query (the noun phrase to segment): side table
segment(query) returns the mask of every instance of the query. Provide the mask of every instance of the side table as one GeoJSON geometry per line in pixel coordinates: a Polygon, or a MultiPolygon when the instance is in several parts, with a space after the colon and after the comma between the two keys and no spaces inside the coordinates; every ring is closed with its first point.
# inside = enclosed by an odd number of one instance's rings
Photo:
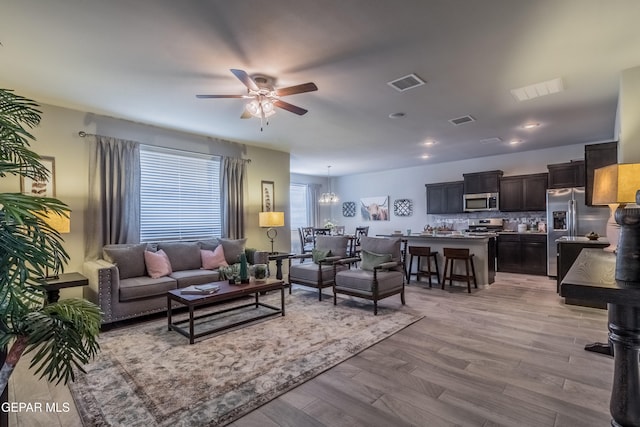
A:
{"type": "Polygon", "coordinates": [[[287,259],[294,254],[290,253],[280,252],[276,252],[274,253],[270,253],[268,256],[269,261],[276,261],[276,279],[282,280],[283,276],[282,271],[282,260],[287,259]]]}
{"type": "Polygon", "coordinates": [[[60,293],[60,289],[81,286],[88,286],[88,279],[80,273],[73,272],[71,273],[62,273],[56,278],[46,278],[42,279],[42,284],[47,292],[47,299],[49,303],[56,303],[59,299],[60,293]]]}
{"type": "Polygon", "coordinates": [[[609,341],[613,349],[614,365],[613,385],[610,402],[610,411],[613,419],[610,425],[618,427],[640,426],[640,366],[638,362],[640,355],[640,282],[635,287],[615,280],[615,270],[616,258],[614,254],[598,249],[583,249],[560,284],[560,295],[566,298],[574,298],[590,302],[607,303],[608,315],[609,341]]]}

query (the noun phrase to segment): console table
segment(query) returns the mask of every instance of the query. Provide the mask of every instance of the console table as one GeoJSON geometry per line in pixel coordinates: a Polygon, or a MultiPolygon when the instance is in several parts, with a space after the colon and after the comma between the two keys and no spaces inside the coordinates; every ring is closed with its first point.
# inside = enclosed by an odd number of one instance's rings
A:
{"type": "Polygon", "coordinates": [[[573,298],[593,302],[607,302],[608,314],[609,343],[613,346],[614,366],[614,374],[610,405],[610,410],[612,417],[612,426],[640,426],[640,365],[639,361],[640,351],[640,283],[629,285],[615,281],[615,254],[596,249],[583,249],[561,283],[560,295],[566,298],[573,298]]]}

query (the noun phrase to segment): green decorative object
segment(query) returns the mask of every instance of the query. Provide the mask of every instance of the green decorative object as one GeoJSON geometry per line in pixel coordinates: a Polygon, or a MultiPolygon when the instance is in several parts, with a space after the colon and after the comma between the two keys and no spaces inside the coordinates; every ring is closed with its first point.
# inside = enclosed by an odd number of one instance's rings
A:
{"type": "Polygon", "coordinates": [[[249,278],[246,253],[245,255],[244,251],[240,256],[240,272],[239,272],[241,284],[242,283],[244,284],[249,283],[249,278]]]}

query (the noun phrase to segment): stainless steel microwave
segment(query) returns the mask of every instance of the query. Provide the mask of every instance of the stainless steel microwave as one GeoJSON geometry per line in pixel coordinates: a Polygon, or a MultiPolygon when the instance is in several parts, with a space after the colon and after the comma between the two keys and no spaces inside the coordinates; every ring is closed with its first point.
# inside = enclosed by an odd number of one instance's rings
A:
{"type": "Polygon", "coordinates": [[[466,194],[463,196],[464,206],[464,212],[487,211],[499,211],[499,193],[481,193],[479,194],[466,194]]]}

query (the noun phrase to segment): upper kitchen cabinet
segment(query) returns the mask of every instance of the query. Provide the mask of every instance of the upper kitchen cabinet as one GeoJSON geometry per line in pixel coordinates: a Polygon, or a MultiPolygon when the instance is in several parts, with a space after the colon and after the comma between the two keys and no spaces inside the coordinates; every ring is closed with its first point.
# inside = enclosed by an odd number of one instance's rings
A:
{"type": "Polygon", "coordinates": [[[500,183],[500,179],[503,175],[503,171],[499,170],[491,171],[472,173],[463,174],[464,180],[464,194],[496,193],[499,191],[500,183]]]}
{"type": "Polygon", "coordinates": [[[430,184],[426,184],[427,212],[429,214],[438,214],[459,213],[463,213],[463,199],[464,185],[463,181],[458,181],[452,182],[430,184]]]}
{"type": "Polygon", "coordinates": [[[585,171],[586,175],[585,179],[586,183],[585,188],[585,205],[592,206],[592,199],[594,179],[594,173],[595,169],[618,163],[617,162],[617,158],[618,142],[612,142],[608,143],[592,144],[585,146],[585,171]]]}
{"type": "Polygon", "coordinates": [[[551,164],[547,166],[549,174],[548,177],[548,188],[560,188],[585,187],[585,163],[582,159],[570,162],[558,164],[551,164]]]}
{"type": "Polygon", "coordinates": [[[507,212],[512,211],[542,211],[546,210],[546,193],[548,178],[548,173],[533,174],[503,177],[500,181],[499,207],[501,211],[507,212]]]}

